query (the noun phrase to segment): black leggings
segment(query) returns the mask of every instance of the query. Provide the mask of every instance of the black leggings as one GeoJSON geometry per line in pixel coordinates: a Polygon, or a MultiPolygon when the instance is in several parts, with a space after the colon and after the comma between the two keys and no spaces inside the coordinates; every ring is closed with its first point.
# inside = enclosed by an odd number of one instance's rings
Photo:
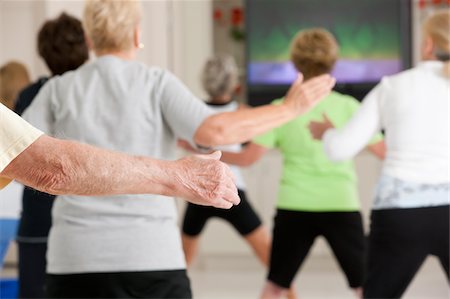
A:
{"type": "Polygon", "coordinates": [[[364,286],[364,298],[397,298],[401,297],[425,259],[429,255],[436,255],[449,279],[449,206],[440,206],[438,207],[402,209],[376,210],[372,211],[371,220],[371,227],[369,239],[368,266],[367,280],[364,286]]]}
{"type": "Polygon", "coordinates": [[[159,298],[192,298],[190,286],[190,282],[185,270],[171,270],[167,271],[129,272],[105,273],[85,273],[81,274],[47,275],[47,294],[48,298],[159,298]]]}
{"type": "Polygon", "coordinates": [[[18,242],[19,256],[19,298],[45,298],[46,263],[47,243],[36,243],[18,242]]]}

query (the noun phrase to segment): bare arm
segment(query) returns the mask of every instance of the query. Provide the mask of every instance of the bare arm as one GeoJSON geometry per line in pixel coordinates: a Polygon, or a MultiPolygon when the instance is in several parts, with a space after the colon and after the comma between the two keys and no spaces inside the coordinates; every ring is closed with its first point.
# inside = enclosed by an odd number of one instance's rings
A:
{"type": "Polygon", "coordinates": [[[222,152],[222,156],[221,161],[226,162],[224,163],[245,167],[249,166],[253,164],[262,158],[262,156],[266,153],[268,149],[262,146],[258,145],[254,143],[250,143],[241,150],[243,151],[237,153],[233,152],[225,152],[227,151],[222,152]]]}
{"type": "Polygon", "coordinates": [[[68,194],[97,196],[104,195],[148,193],[182,197],[194,203],[224,208],[229,208],[234,204],[239,204],[236,188],[232,179],[232,175],[228,167],[217,159],[221,158],[219,152],[203,157],[190,157],[181,159],[177,161],[164,161],[143,157],[131,156],[121,153],[104,150],[91,146],[75,142],[60,140],[46,136],[42,136],[11,162],[0,174],[3,177],[17,180],[26,185],[51,194],[68,194]]]}
{"type": "Polygon", "coordinates": [[[367,149],[375,156],[381,160],[384,160],[386,156],[386,150],[387,152],[386,146],[384,140],[382,140],[378,142],[367,146],[367,149]]]}
{"type": "Polygon", "coordinates": [[[281,105],[266,105],[261,107],[250,109],[240,109],[234,112],[230,112],[215,114],[209,117],[203,122],[195,133],[194,140],[197,144],[207,147],[244,142],[257,135],[279,126],[310,110],[313,107],[325,96],[329,93],[335,82],[329,75],[323,75],[304,82],[303,83],[301,75],[293,84],[281,105]]]}

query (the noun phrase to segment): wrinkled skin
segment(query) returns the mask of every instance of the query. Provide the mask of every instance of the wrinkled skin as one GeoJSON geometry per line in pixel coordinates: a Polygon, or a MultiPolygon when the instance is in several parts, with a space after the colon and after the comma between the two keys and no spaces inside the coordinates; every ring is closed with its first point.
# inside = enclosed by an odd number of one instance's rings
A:
{"type": "Polygon", "coordinates": [[[180,196],[195,204],[202,205],[211,205],[218,208],[230,208],[234,205],[240,202],[232,173],[228,166],[224,163],[219,161],[221,154],[220,152],[215,152],[209,155],[198,155],[188,157],[178,160],[178,171],[175,172],[175,178],[180,189],[180,196]]]}

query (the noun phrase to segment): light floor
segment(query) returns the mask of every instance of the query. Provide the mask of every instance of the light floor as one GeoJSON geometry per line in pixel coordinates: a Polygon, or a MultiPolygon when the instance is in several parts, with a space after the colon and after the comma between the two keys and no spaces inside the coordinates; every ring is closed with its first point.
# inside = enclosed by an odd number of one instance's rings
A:
{"type": "MultiPolygon", "coordinates": [[[[197,263],[190,272],[191,280],[195,299],[243,299],[258,298],[265,276],[264,269],[252,261],[228,258],[210,259],[213,261],[197,263]]],[[[296,279],[296,286],[300,298],[334,299],[345,298],[356,298],[346,286],[346,282],[335,261],[330,257],[311,257],[307,261],[296,279]]],[[[406,292],[403,298],[420,299],[426,299],[449,298],[449,287],[448,282],[440,265],[435,258],[429,257],[424,264],[406,292]]]]}
{"type": "MultiPolygon", "coordinates": [[[[190,272],[194,298],[199,299],[250,299],[257,298],[263,283],[265,275],[264,269],[252,258],[241,257],[212,257],[203,258],[195,264],[190,272]]],[[[346,283],[335,262],[331,257],[311,257],[307,261],[296,280],[296,286],[300,298],[323,299],[355,298],[352,292],[346,287],[346,283]]],[[[449,285],[441,268],[436,259],[430,257],[424,264],[405,294],[403,298],[414,299],[428,299],[449,298],[449,285]]],[[[15,277],[17,272],[15,268],[7,267],[2,273],[1,277],[15,277]]]]}

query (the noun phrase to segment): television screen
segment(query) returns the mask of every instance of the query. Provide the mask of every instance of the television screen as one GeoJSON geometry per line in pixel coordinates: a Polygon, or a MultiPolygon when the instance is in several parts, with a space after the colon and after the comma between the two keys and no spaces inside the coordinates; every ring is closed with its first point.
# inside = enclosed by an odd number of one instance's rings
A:
{"type": "MultiPolygon", "coordinates": [[[[404,39],[410,33],[404,32],[405,22],[402,18],[404,10],[401,6],[408,1],[398,0],[247,0],[247,81],[249,86],[289,85],[296,77],[297,72],[290,60],[289,54],[291,40],[299,30],[315,27],[324,27],[335,35],[340,47],[340,58],[336,64],[333,73],[338,83],[345,84],[376,82],[386,75],[390,75],[398,72],[409,66],[405,59],[404,39]]],[[[410,24],[405,24],[408,29],[410,24]]]]}

